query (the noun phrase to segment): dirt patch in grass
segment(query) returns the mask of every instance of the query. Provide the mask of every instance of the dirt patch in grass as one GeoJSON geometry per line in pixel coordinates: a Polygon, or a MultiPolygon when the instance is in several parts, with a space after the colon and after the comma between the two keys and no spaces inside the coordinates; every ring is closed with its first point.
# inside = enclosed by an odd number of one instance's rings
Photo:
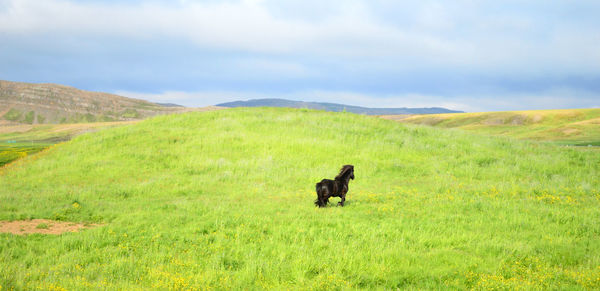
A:
{"type": "Polygon", "coordinates": [[[488,125],[503,125],[505,122],[504,118],[491,118],[486,120],[485,121],[484,119],[483,124],[488,125]]]}
{"type": "Polygon", "coordinates": [[[416,116],[413,114],[400,114],[398,115],[381,115],[378,117],[385,119],[392,120],[396,120],[396,121],[408,118],[409,117],[416,116]]]}
{"type": "Polygon", "coordinates": [[[77,232],[82,229],[98,226],[98,224],[85,224],[79,223],[58,221],[43,219],[35,219],[31,220],[5,221],[0,221],[0,233],[10,233],[19,235],[23,235],[35,233],[58,235],[67,232],[77,232]]]}
{"type": "Polygon", "coordinates": [[[583,120],[585,121],[575,122],[571,124],[578,125],[595,124],[600,124],[600,118],[592,118],[594,119],[583,120]]]}
{"type": "Polygon", "coordinates": [[[517,115],[512,118],[511,123],[513,125],[523,125],[527,117],[522,115],[517,115]]]}
{"type": "Polygon", "coordinates": [[[0,123],[0,134],[9,133],[21,133],[26,132],[30,130],[35,126],[32,125],[18,124],[10,122],[2,121],[0,123]]]}
{"type": "Polygon", "coordinates": [[[570,135],[575,134],[580,132],[580,130],[578,129],[566,129],[561,132],[566,135],[570,135]]]}

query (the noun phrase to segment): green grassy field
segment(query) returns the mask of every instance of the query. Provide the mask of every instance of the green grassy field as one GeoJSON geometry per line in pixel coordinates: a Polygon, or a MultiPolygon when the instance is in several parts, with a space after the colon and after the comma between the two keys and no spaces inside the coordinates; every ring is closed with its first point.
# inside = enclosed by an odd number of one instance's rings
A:
{"type": "Polygon", "coordinates": [[[6,143],[0,144],[0,167],[1,167],[15,160],[25,157],[29,155],[34,154],[50,146],[50,144],[40,143],[14,143],[6,143]]]}
{"type": "Polygon", "coordinates": [[[561,110],[542,110],[474,113],[446,114],[420,115],[413,116],[399,120],[406,123],[430,125],[445,128],[458,128],[484,134],[542,141],[549,141],[559,144],[585,146],[589,145],[600,146],[600,109],[563,109],[561,110]]]}
{"type": "Polygon", "coordinates": [[[0,285],[5,289],[85,290],[95,288],[135,290],[158,289],[450,289],[592,289],[600,287],[600,155],[594,151],[418,126],[353,114],[288,109],[243,108],[211,112],[161,116],[135,124],[85,134],[33,156],[26,157],[5,167],[0,175],[0,220],[40,218],[103,224],[98,227],[57,236],[0,234],[0,285]],[[314,208],[314,184],[324,178],[333,178],[343,164],[354,164],[356,180],[351,181],[346,207],[314,208]]]}
{"type": "Polygon", "coordinates": [[[79,134],[86,132],[95,131],[102,128],[131,124],[135,122],[104,122],[90,123],[70,124],[26,125],[22,124],[18,125],[0,126],[0,167],[16,160],[41,151],[55,144],[66,141],[79,134]]]}

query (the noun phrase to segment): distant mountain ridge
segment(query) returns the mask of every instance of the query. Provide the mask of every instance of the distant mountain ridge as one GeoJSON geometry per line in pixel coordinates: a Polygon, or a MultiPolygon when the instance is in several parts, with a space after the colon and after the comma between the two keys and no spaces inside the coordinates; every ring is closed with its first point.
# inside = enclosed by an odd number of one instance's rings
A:
{"type": "Polygon", "coordinates": [[[409,114],[428,114],[451,113],[462,113],[462,111],[449,110],[449,109],[437,107],[425,108],[371,108],[356,106],[333,103],[294,101],[295,100],[279,99],[274,98],[272,99],[253,99],[246,101],[237,101],[218,104],[215,106],[228,107],[279,107],[304,108],[322,110],[336,112],[340,112],[345,111],[359,114],[374,115],[386,115],[409,114]]]}
{"type": "MultiPolygon", "coordinates": [[[[143,100],[125,97],[108,93],[87,91],[68,86],[45,83],[40,84],[8,81],[0,80],[0,125],[73,123],[92,122],[123,121],[138,120],[157,115],[193,111],[200,111],[220,109],[219,107],[211,106],[204,108],[189,108],[171,103],[154,103],[143,100]]],[[[438,107],[428,108],[370,108],[332,103],[295,101],[283,99],[253,99],[255,100],[229,102],[216,105],[222,107],[278,107],[305,108],[337,112],[345,111],[354,113],[372,115],[402,115],[452,113],[461,112],[438,107]]]]}
{"type": "Polygon", "coordinates": [[[157,115],[193,110],[182,107],[176,107],[172,104],[163,105],[107,93],[87,91],[63,85],[44,83],[40,84],[5,81],[0,80],[0,124],[32,124],[55,123],[68,123],[137,120],[157,115]]]}
{"type": "Polygon", "coordinates": [[[177,104],[171,103],[160,103],[156,102],[158,103],[154,103],[160,105],[164,107],[185,107],[185,106],[177,104]]]}

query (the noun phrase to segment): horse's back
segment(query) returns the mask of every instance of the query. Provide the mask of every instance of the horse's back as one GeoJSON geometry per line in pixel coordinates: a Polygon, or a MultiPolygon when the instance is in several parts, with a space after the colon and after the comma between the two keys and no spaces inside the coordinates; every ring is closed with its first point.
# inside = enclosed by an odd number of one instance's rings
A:
{"type": "Polygon", "coordinates": [[[322,180],[318,183],[316,184],[322,186],[327,186],[331,185],[334,181],[329,179],[324,179],[322,180]]]}
{"type": "Polygon", "coordinates": [[[322,191],[326,193],[332,192],[334,181],[329,179],[324,179],[317,183],[316,186],[316,192],[318,193],[322,191]]]}

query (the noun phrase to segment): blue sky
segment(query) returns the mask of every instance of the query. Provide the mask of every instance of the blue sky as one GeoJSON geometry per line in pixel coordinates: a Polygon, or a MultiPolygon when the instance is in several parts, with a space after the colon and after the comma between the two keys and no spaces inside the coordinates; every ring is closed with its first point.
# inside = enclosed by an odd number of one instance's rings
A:
{"type": "Polygon", "coordinates": [[[297,100],[334,102],[373,107],[441,107],[469,111],[486,111],[600,107],[600,1],[430,1],[352,0],[338,1],[290,0],[198,1],[0,0],[0,79],[16,81],[58,83],[89,90],[102,91],[159,102],[171,102],[191,106],[203,106],[229,101],[257,98],[284,98],[297,100]]]}

